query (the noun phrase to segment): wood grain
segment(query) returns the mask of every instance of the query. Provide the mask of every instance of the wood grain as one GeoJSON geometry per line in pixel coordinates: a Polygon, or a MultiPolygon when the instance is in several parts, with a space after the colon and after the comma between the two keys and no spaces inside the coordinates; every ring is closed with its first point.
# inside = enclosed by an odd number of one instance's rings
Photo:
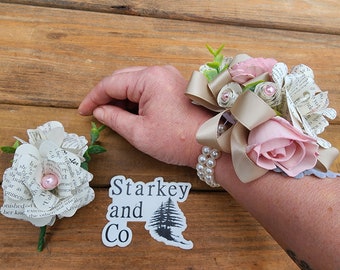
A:
{"type": "Polygon", "coordinates": [[[340,103],[340,95],[338,91],[334,91],[340,83],[340,35],[331,35],[233,26],[159,19],[69,10],[52,9],[27,6],[0,4],[0,25],[6,25],[0,35],[2,70],[0,77],[1,102],[29,105],[75,108],[87,92],[103,77],[110,74],[113,70],[133,65],[171,64],[176,66],[186,78],[203,63],[212,59],[204,46],[208,43],[215,47],[226,42],[225,55],[232,55],[245,52],[253,56],[273,57],[280,61],[284,61],[290,66],[302,63],[308,64],[314,69],[318,84],[324,90],[329,90],[332,103],[340,103]]]}
{"type": "Polygon", "coordinates": [[[29,5],[35,5],[47,7],[52,7],[121,14],[149,17],[206,22],[217,24],[223,24],[241,26],[246,26],[276,29],[287,29],[291,30],[335,34],[340,34],[339,30],[340,20],[339,16],[340,4],[337,0],[290,1],[268,0],[256,0],[252,1],[242,0],[238,1],[228,0],[212,0],[208,1],[190,0],[174,1],[160,0],[156,1],[148,0],[117,0],[113,1],[109,0],[66,0],[62,1],[56,0],[49,1],[43,0],[6,0],[1,2],[19,3],[29,5]]]}
{"type": "Polygon", "coordinates": [[[132,243],[124,248],[104,246],[101,241],[101,231],[107,222],[105,218],[107,207],[111,202],[106,189],[96,189],[96,199],[88,206],[79,210],[72,218],[65,218],[57,221],[53,227],[48,228],[47,237],[48,245],[41,254],[36,251],[37,240],[39,229],[26,222],[14,221],[0,215],[0,226],[2,230],[0,237],[0,261],[1,269],[44,269],[48,263],[50,269],[156,269],[210,269],[265,269],[270,270],[275,269],[286,270],[297,269],[294,264],[277,244],[259,224],[247,213],[226,193],[190,193],[187,201],[178,205],[186,216],[188,228],[182,234],[188,240],[193,241],[194,245],[193,250],[183,250],[179,248],[168,246],[153,239],[144,228],[144,223],[127,223],[133,233],[132,243]]]}

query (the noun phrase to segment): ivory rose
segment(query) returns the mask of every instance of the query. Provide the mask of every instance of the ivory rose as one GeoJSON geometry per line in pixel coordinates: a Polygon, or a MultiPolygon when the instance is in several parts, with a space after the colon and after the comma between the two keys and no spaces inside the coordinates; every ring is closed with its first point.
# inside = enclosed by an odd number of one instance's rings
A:
{"type": "MultiPolygon", "coordinates": [[[[57,121],[49,121],[42,125],[37,127],[36,129],[28,129],[27,132],[29,139],[29,143],[33,145],[39,149],[40,144],[46,140],[53,141],[56,145],[69,152],[76,154],[82,162],[84,160],[83,156],[85,152],[88,148],[87,144],[88,142],[84,136],[79,136],[73,133],[67,133],[61,123],[57,121]]],[[[26,143],[24,141],[20,140],[22,143],[26,143]]]]}
{"type": "Polygon", "coordinates": [[[16,150],[13,161],[12,166],[5,171],[2,184],[4,198],[1,213],[7,217],[29,221],[34,225],[39,227],[47,225],[53,225],[57,217],[70,217],[74,215],[77,210],[91,202],[94,198],[94,192],[88,183],[93,179],[93,175],[80,167],[81,161],[77,155],[62,148],[53,141],[45,140],[40,143],[38,148],[31,144],[26,143],[19,146],[16,150]]]}
{"type": "Polygon", "coordinates": [[[304,171],[312,168],[316,165],[318,146],[315,139],[304,134],[295,128],[286,120],[280,117],[274,117],[262,124],[251,130],[248,137],[248,145],[246,151],[251,160],[260,167],[268,170],[272,170],[278,167],[289,176],[294,177],[304,171]]]}
{"type": "Polygon", "coordinates": [[[232,80],[238,83],[243,84],[250,80],[255,78],[265,73],[267,73],[271,74],[273,66],[278,62],[274,59],[270,58],[250,58],[246,60],[238,63],[237,63],[230,68],[229,71],[232,77],[232,80]]]}

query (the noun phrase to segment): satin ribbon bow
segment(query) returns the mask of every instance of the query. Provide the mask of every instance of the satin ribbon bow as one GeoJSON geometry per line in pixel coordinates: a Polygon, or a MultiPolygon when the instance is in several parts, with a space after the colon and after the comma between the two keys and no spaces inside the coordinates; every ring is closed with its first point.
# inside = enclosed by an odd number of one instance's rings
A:
{"type": "MultiPolygon", "coordinates": [[[[237,175],[242,182],[246,183],[254,180],[266,174],[268,170],[257,166],[248,156],[246,152],[247,143],[249,131],[259,125],[276,116],[276,112],[266,103],[254,93],[248,90],[242,93],[236,100],[232,107],[228,110],[219,106],[216,101],[217,96],[222,87],[231,81],[231,76],[227,70],[219,74],[210,84],[204,75],[198,71],[194,71],[190,80],[185,94],[196,104],[200,105],[219,113],[207,121],[200,127],[196,134],[196,138],[199,143],[203,145],[207,145],[231,154],[233,166],[237,175]],[[231,114],[237,122],[229,122],[229,128],[219,136],[218,131],[218,127],[226,114],[231,114]],[[249,113],[249,108],[256,108],[256,113],[249,113]]],[[[319,148],[319,154],[316,168],[322,171],[327,171],[338,155],[338,150],[333,147],[326,149],[319,148]]]]}

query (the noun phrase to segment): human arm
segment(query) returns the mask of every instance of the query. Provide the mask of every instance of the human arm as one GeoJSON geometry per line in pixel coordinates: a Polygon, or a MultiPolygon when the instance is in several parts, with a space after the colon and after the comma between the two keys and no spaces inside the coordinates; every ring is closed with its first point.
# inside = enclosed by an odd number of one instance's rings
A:
{"type": "MultiPolygon", "coordinates": [[[[92,114],[101,122],[110,127],[125,138],[138,149],[163,162],[195,168],[201,147],[196,141],[195,136],[198,127],[204,122],[211,117],[211,113],[198,106],[194,105],[184,95],[187,83],[177,70],[169,65],[164,67],[134,67],[121,70],[102,80],[85,98],[79,108],[79,112],[84,115],[92,114]],[[138,104],[138,114],[128,112],[136,104],[138,104]]],[[[337,195],[340,190],[338,180],[330,179],[319,180],[310,176],[300,180],[284,177],[276,173],[268,173],[260,179],[247,184],[240,182],[235,174],[228,154],[224,154],[217,162],[215,173],[217,181],[264,226],[273,237],[291,255],[293,251],[297,257],[296,262],[304,269],[336,269],[340,264],[339,259],[340,255],[339,222],[340,204],[337,195]],[[228,178],[224,177],[228,171],[228,178]]]]}

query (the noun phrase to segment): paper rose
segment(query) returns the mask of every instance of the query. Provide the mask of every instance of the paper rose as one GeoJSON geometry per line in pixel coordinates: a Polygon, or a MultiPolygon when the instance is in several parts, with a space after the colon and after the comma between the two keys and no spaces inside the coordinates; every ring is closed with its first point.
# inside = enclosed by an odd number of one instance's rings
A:
{"type": "Polygon", "coordinates": [[[238,83],[243,84],[265,73],[271,73],[273,66],[278,62],[274,59],[270,58],[250,58],[246,60],[235,64],[229,69],[229,71],[232,77],[232,80],[238,83]]]}
{"type": "Polygon", "coordinates": [[[254,92],[256,94],[269,105],[272,109],[277,109],[277,106],[281,104],[282,98],[282,94],[281,89],[278,89],[275,83],[271,82],[264,82],[256,85],[254,92]]]}
{"type": "Polygon", "coordinates": [[[11,167],[5,170],[2,183],[3,193],[3,204],[0,210],[2,215],[12,218],[28,221],[41,229],[38,245],[38,251],[42,251],[44,244],[44,239],[46,230],[46,226],[52,226],[57,218],[70,217],[74,215],[78,209],[90,203],[94,198],[94,190],[90,187],[89,182],[93,179],[93,175],[87,171],[88,163],[91,158],[91,154],[98,154],[106,151],[104,147],[100,146],[97,142],[100,133],[104,128],[104,126],[97,128],[93,122],[90,134],[91,138],[91,142],[88,147],[86,137],[70,133],[65,132],[62,123],[55,121],[50,121],[35,129],[27,129],[29,143],[16,137],[17,141],[11,146],[0,147],[2,151],[8,153],[14,153],[13,161],[11,167]]]}
{"type": "MultiPolygon", "coordinates": [[[[52,141],[58,146],[65,150],[73,153],[77,155],[82,161],[84,160],[83,156],[88,148],[87,144],[88,142],[84,136],[78,136],[77,134],[65,132],[63,125],[57,121],[50,121],[40,126],[35,129],[28,129],[27,132],[29,139],[29,143],[37,147],[39,147],[42,142],[46,140],[52,141]]],[[[21,142],[25,143],[25,142],[19,139],[21,142]]]]}
{"type": "Polygon", "coordinates": [[[217,102],[219,106],[224,108],[228,108],[232,107],[232,106],[238,97],[242,92],[242,89],[240,85],[234,82],[231,82],[227,84],[222,88],[217,97],[217,102]]]}
{"type": "Polygon", "coordinates": [[[246,151],[251,160],[260,167],[268,170],[272,170],[278,167],[289,176],[294,177],[304,171],[312,168],[316,165],[318,146],[315,140],[311,137],[304,134],[295,128],[286,120],[280,117],[275,117],[251,130],[248,137],[248,145],[246,151]]]}
{"type": "MultiPolygon", "coordinates": [[[[281,74],[282,78],[279,79],[283,82],[282,90],[286,98],[286,101],[282,110],[284,114],[287,108],[292,124],[296,127],[301,127],[305,133],[317,139],[317,141],[322,147],[327,148],[331,147],[330,143],[322,138],[318,137],[329,124],[326,118],[333,119],[336,117],[336,111],[332,108],[328,108],[329,103],[328,94],[327,92],[322,92],[315,82],[314,79],[314,75],[312,69],[305,65],[294,66],[290,74],[285,74],[281,71],[277,74],[281,74]]],[[[281,69],[286,70],[285,64],[281,63],[281,69]]]]}
{"type": "Polygon", "coordinates": [[[5,171],[2,185],[4,193],[4,203],[1,209],[1,213],[8,217],[25,220],[30,222],[34,225],[39,227],[47,225],[51,226],[55,222],[56,218],[69,217],[73,216],[78,209],[86,205],[94,199],[94,191],[88,184],[93,179],[93,175],[80,167],[81,163],[79,157],[72,153],[64,150],[51,141],[47,140],[41,143],[39,149],[30,144],[24,144],[18,147],[15,153],[12,166],[5,171]]]}

